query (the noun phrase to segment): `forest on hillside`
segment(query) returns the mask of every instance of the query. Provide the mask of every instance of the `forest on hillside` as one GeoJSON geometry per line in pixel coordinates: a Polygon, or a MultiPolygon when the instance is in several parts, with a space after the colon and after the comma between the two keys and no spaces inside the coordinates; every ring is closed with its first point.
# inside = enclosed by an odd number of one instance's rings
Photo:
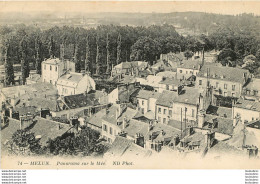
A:
{"type": "Polygon", "coordinates": [[[257,61],[247,68],[253,73],[259,75],[260,51],[260,24],[259,17],[249,14],[243,14],[235,16],[188,12],[185,13],[157,14],[146,15],[145,20],[149,23],[155,25],[145,26],[136,26],[100,25],[96,28],[85,29],[80,27],[76,27],[64,26],[60,27],[56,26],[49,29],[42,30],[40,26],[35,26],[22,24],[14,25],[6,25],[0,27],[1,51],[0,64],[7,63],[15,64],[22,63],[26,67],[26,63],[32,63],[40,70],[40,62],[51,56],[56,57],[60,57],[60,44],[73,45],[74,50],[73,57],[77,70],[83,69],[87,59],[89,72],[98,74],[108,71],[114,65],[124,61],[130,61],[143,60],[151,62],[159,58],[161,53],[178,52],[182,51],[184,52],[201,52],[204,46],[205,51],[216,50],[222,50],[219,60],[222,64],[231,66],[242,65],[246,56],[250,56],[250,59],[257,61]],[[174,26],[176,24],[181,25],[181,27],[202,32],[201,36],[191,36],[183,37],[177,33],[174,26]]]}

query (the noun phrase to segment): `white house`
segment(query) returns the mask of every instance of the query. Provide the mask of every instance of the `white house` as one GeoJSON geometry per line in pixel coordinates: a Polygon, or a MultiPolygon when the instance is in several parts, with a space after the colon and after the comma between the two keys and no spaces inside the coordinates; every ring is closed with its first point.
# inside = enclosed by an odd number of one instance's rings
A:
{"type": "Polygon", "coordinates": [[[61,95],[65,96],[78,94],[88,92],[91,90],[95,90],[95,81],[89,76],[85,74],[79,73],[71,72],[62,76],[57,80],[57,84],[58,94],[61,95]]]}
{"type": "Polygon", "coordinates": [[[59,78],[60,77],[65,73],[68,71],[75,72],[75,63],[68,60],[61,60],[58,58],[51,58],[42,62],[42,82],[45,82],[50,83],[54,85],[56,85],[59,78]]]}

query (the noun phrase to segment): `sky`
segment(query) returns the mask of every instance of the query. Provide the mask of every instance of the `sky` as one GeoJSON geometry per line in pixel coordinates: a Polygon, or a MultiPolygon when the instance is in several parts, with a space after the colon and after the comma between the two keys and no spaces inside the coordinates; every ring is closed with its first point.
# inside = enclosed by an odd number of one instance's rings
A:
{"type": "Polygon", "coordinates": [[[159,13],[180,12],[191,11],[212,13],[225,14],[229,14],[234,15],[242,13],[253,13],[256,15],[260,15],[260,1],[217,1],[175,1],[176,2],[168,1],[87,1],[65,1],[67,2],[59,1],[54,2],[52,1],[41,1],[37,2],[29,1],[25,2],[19,1],[15,2],[11,1],[2,1],[0,4],[0,14],[8,14],[8,12],[32,13],[41,11],[42,12],[58,13],[73,12],[86,12],[90,13],[109,12],[128,12],[132,13],[136,12],[145,13],[157,12],[159,13]]]}

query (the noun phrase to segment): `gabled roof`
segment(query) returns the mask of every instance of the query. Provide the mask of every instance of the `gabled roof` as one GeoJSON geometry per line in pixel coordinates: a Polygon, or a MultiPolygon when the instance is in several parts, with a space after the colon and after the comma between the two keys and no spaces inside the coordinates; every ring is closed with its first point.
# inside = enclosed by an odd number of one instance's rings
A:
{"type": "Polygon", "coordinates": [[[132,119],[130,121],[129,119],[128,125],[122,130],[128,134],[126,135],[133,137],[138,133],[139,133],[144,136],[147,134],[148,130],[149,124],[148,124],[144,122],[132,119]]]}
{"type": "Polygon", "coordinates": [[[149,98],[153,98],[158,99],[161,94],[157,92],[145,90],[140,90],[137,95],[136,97],[139,98],[148,100],[149,98]]]}
{"type": "Polygon", "coordinates": [[[213,128],[213,130],[219,133],[230,135],[234,134],[233,133],[233,119],[231,118],[226,118],[213,115],[207,114],[206,114],[205,118],[205,122],[203,128],[208,129],[208,123],[212,123],[213,121],[217,122],[217,126],[213,128]]]}
{"type": "Polygon", "coordinates": [[[177,68],[191,69],[198,70],[200,69],[200,65],[202,64],[202,60],[200,59],[193,60],[191,59],[187,59],[189,60],[184,60],[180,62],[178,62],[177,68]]]}
{"type": "Polygon", "coordinates": [[[249,75],[249,71],[244,69],[229,67],[218,66],[208,65],[204,65],[201,69],[201,70],[197,75],[197,77],[200,77],[207,78],[207,71],[209,74],[209,78],[214,79],[220,80],[233,82],[237,82],[243,84],[246,82],[244,76],[244,74],[249,75]]]}
{"type": "Polygon", "coordinates": [[[90,117],[86,119],[86,122],[92,125],[94,125],[101,128],[102,126],[102,119],[103,117],[106,113],[106,109],[103,109],[101,110],[95,114],[90,117]]]}
{"type": "Polygon", "coordinates": [[[260,102],[247,100],[239,99],[235,105],[234,103],[234,107],[239,108],[246,109],[248,110],[260,112],[260,102]]]}
{"type": "Polygon", "coordinates": [[[35,136],[41,135],[40,143],[43,145],[45,145],[49,139],[53,139],[52,140],[60,136],[69,131],[72,127],[71,125],[50,120],[37,116],[36,119],[35,117],[36,122],[34,125],[30,130],[30,132],[34,133],[35,136]]]}
{"type": "Polygon", "coordinates": [[[158,99],[156,103],[158,105],[164,106],[167,107],[172,107],[174,100],[178,95],[176,92],[164,90],[158,99]]]}
{"type": "Polygon", "coordinates": [[[111,148],[105,153],[105,156],[112,157],[120,157],[133,158],[135,157],[142,158],[150,156],[152,153],[152,152],[141,147],[137,145],[132,141],[123,137],[117,136],[113,143],[112,144],[111,148]]]}
{"type": "Polygon", "coordinates": [[[92,94],[79,94],[67,96],[64,97],[64,101],[69,108],[72,109],[83,107],[98,105],[100,104],[97,99],[95,93],[90,93],[92,94]]]}
{"type": "Polygon", "coordinates": [[[159,83],[159,84],[172,85],[178,86],[182,84],[184,82],[179,81],[181,80],[171,78],[167,78],[165,79],[160,82],[159,83]]]}
{"type": "Polygon", "coordinates": [[[88,85],[93,87],[94,88],[95,83],[93,79],[89,76],[85,74],[85,75],[81,73],[70,72],[70,73],[64,75],[59,78],[57,82],[57,85],[67,86],[74,87],[74,88],[77,87],[78,83],[82,80],[86,81],[85,82],[85,85],[88,85]]]}

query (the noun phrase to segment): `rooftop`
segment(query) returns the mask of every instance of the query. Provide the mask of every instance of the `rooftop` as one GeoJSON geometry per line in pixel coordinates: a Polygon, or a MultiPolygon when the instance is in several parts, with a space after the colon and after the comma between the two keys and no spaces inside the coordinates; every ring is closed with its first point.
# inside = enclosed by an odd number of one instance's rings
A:
{"type": "Polygon", "coordinates": [[[98,101],[97,97],[96,99],[96,94],[94,93],[90,93],[92,94],[79,94],[67,96],[64,97],[64,101],[69,108],[72,109],[83,107],[98,105],[101,104],[98,101]]]}
{"type": "Polygon", "coordinates": [[[226,134],[228,135],[232,135],[233,133],[233,119],[231,118],[226,118],[213,115],[207,114],[206,114],[205,118],[204,122],[205,121],[203,128],[208,129],[212,129],[217,132],[220,133],[226,134]],[[209,128],[208,125],[210,123],[217,123],[217,125],[215,127],[209,128]]]}
{"type": "Polygon", "coordinates": [[[180,68],[190,69],[199,70],[200,68],[201,63],[202,65],[202,61],[201,59],[191,60],[193,59],[189,59],[187,60],[183,60],[180,62],[178,62],[177,67],[180,68]]]}
{"type": "Polygon", "coordinates": [[[260,102],[247,100],[239,99],[235,105],[234,103],[234,107],[239,108],[245,109],[249,110],[256,111],[260,112],[260,102]]]}
{"type": "Polygon", "coordinates": [[[50,64],[54,65],[62,63],[62,61],[58,58],[52,58],[48,59],[42,62],[42,63],[46,64],[50,64]]]}
{"type": "Polygon", "coordinates": [[[127,126],[122,130],[125,132],[130,136],[133,137],[138,133],[139,133],[144,136],[147,134],[148,130],[149,124],[148,124],[144,122],[132,119],[127,123],[127,126]]]}
{"type": "Polygon", "coordinates": [[[106,113],[106,109],[103,109],[101,110],[95,114],[90,117],[86,119],[86,122],[101,128],[102,126],[102,119],[103,117],[106,113]]]}
{"type": "Polygon", "coordinates": [[[160,82],[158,83],[160,84],[173,85],[178,86],[182,84],[182,82],[180,80],[171,78],[166,78],[160,82]]]}
{"type": "Polygon", "coordinates": [[[85,74],[73,72],[69,72],[71,73],[68,73],[60,77],[57,82],[57,85],[63,85],[68,86],[77,87],[78,83],[82,80],[85,80],[86,82],[85,86],[86,85],[90,85],[91,86],[95,85],[95,83],[93,79],[89,76],[85,74]]]}
{"type": "Polygon", "coordinates": [[[135,97],[148,100],[150,98],[155,98],[155,99],[159,98],[159,97],[161,94],[157,92],[145,90],[141,90],[137,93],[139,94],[135,97]]]}
{"type": "Polygon", "coordinates": [[[36,136],[41,136],[40,142],[42,145],[46,145],[48,139],[52,139],[52,140],[62,135],[67,132],[72,128],[69,124],[61,123],[36,116],[35,121],[36,119],[36,123],[34,125],[30,130],[36,136]]]}
{"type": "Polygon", "coordinates": [[[249,71],[244,69],[238,68],[229,67],[219,66],[208,65],[204,65],[201,69],[201,70],[197,75],[197,77],[207,77],[207,72],[209,73],[208,75],[210,79],[215,79],[227,81],[235,82],[243,84],[246,82],[245,79],[244,74],[249,75],[249,71]]]}
{"type": "Polygon", "coordinates": [[[132,141],[123,137],[117,136],[113,143],[112,144],[111,148],[105,153],[106,156],[113,157],[120,157],[124,156],[127,158],[132,158],[136,157],[141,158],[150,156],[152,154],[151,151],[149,151],[137,145],[132,141]]]}

